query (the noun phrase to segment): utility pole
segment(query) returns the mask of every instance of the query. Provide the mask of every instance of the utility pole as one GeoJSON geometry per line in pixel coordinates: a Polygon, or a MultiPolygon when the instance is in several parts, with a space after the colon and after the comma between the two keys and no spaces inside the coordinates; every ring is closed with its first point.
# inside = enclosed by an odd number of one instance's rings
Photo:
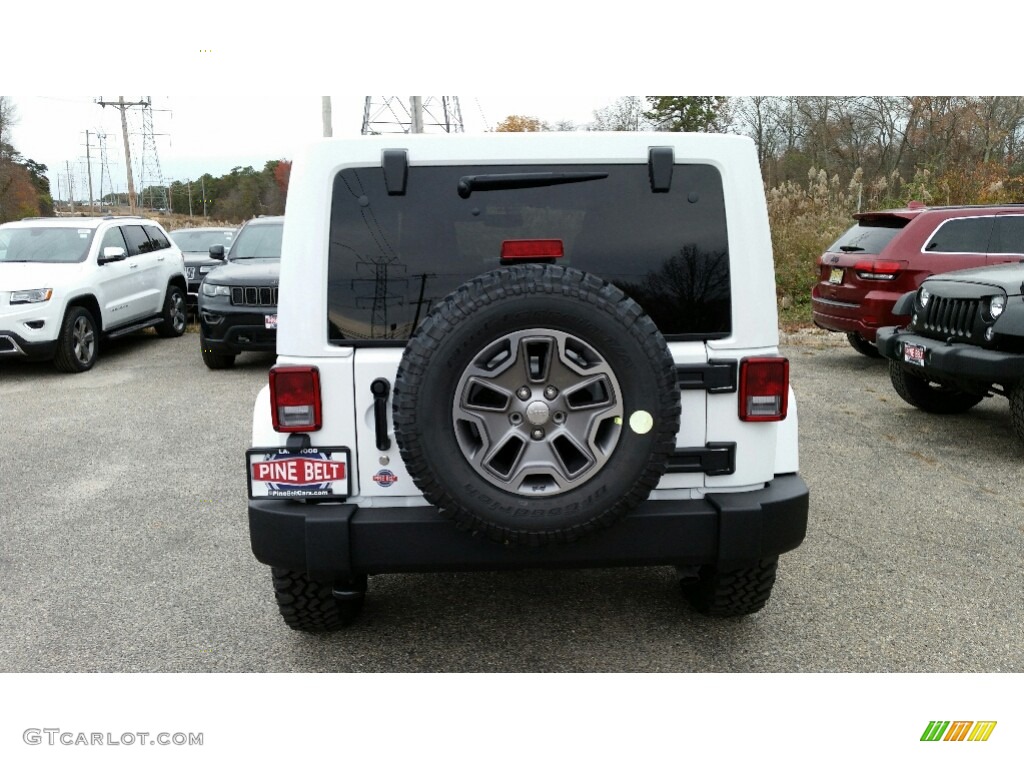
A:
{"type": "Polygon", "coordinates": [[[322,96],[322,113],[323,135],[325,137],[333,137],[332,123],[331,100],[331,96],[322,96]]]}
{"type": "Polygon", "coordinates": [[[66,161],[66,167],[68,183],[68,189],[71,190],[69,197],[69,212],[73,214],[74,212],[74,188],[69,161],[66,161]]]}
{"type": "Polygon", "coordinates": [[[96,103],[102,107],[111,106],[117,107],[120,111],[127,172],[129,203],[129,210],[133,216],[136,212],[136,194],[132,172],[130,147],[126,114],[127,108],[137,106],[143,107],[149,104],[144,101],[126,103],[123,96],[118,96],[118,102],[103,102],[102,97],[96,103]]]}
{"type": "Polygon", "coordinates": [[[410,132],[418,134],[424,133],[423,118],[423,101],[421,96],[410,96],[411,127],[410,132]]]}
{"type": "Polygon", "coordinates": [[[192,202],[191,193],[191,184],[190,179],[187,183],[188,196],[189,212],[189,217],[192,218],[193,216],[192,202]]]}
{"type": "Polygon", "coordinates": [[[92,180],[91,171],[91,159],[90,152],[89,131],[85,130],[86,142],[86,150],[87,170],[89,193],[89,200],[90,210],[94,212],[95,206],[94,201],[92,180]]]}

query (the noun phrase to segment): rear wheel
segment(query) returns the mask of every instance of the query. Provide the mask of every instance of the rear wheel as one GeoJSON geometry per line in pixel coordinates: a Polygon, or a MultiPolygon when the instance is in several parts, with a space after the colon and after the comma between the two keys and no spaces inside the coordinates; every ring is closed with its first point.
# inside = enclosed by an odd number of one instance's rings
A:
{"type": "Polygon", "coordinates": [[[176,285],[169,285],[162,314],[163,320],[155,328],[158,335],[165,338],[178,337],[184,334],[187,323],[187,309],[184,291],[176,285]]]}
{"type": "Polygon", "coordinates": [[[979,403],[985,396],[962,391],[952,386],[932,381],[916,375],[906,370],[901,363],[890,359],[889,367],[891,380],[895,390],[903,400],[919,409],[930,413],[943,414],[955,414],[965,412],[979,403]]]}
{"type": "Polygon", "coordinates": [[[851,346],[862,355],[872,358],[880,358],[882,356],[876,346],[858,334],[854,333],[848,333],[847,338],[851,346]]]}
{"type": "Polygon", "coordinates": [[[272,568],[272,579],[277,603],[283,619],[291,629],[309,632],[319,632],[340,629],[352,623],[362,610],[366,588],[365,577],[353,579],[351,583],[335,586],[311,580],[306,574],[281,568],[272,568]]]}
{"type": "Polygon", "coordinates": [[[722,569],[712,566],[701,567],[696,579],[681,581],[682,591],[694,609],[703,614],[715,617],[734,617],[752,614],[762,609],[770,597],[776,577],[778,557],[763,559],[753,566],[735,569],[722,569]]]}

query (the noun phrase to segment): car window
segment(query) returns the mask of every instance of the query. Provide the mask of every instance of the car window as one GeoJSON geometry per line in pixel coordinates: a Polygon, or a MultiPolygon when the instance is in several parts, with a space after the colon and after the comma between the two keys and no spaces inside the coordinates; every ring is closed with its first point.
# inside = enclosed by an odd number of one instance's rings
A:
{"type": "Polygon", "coordinates": [[[226,251],[230,247],[234,234],[233,230],[190,230],[186,229],[172,231],[169,236],[181,250],[190,253],[208,253],[210,247],[216,245],[223,245],[226,251]]]}
{"type": "Polygon", "coordinates": [[[1004,215],[996,218],[995,226],[989,251],[991,253],[1018,254],[1024,254],[1024,215],[1004,215]]]}
{"type": "Polygon", "coordinates": [[[119,247],[123,249],[127,255],[128,249],[124,237],[119,227],[111,227],[104,235],[100,247],[100,255],[102,255],[103,249],[107,247],[119,247]]]}
{"type": "Polygon", "coordinates": [[[253,224],[242,227],[231,246],[230,255],[231,260],[255,258],[280,258],[283,229],[283,221],[253,224]]]}
{"type": "Polygon", "coordinates": [[[6,250],[2,251],[2,261],[9,262],[70,263],[83,261],[87,255],[95,233],[94,228],[54,227],[41,226],[39,227],[21,227],[8,230],[6,250]]]}
{"type": "Polygon", "coordinates": [[[647,163],[641,164],[572,164],[489,166],[485,175],[519,177],[529,174],[582,175],[590,177],[575,183],[548,185],[500,185],[460,195],[460,180],[482,173],[474,166],[411,166],[404,195],[389,195],[379,169],[345,169],[335,177],[331,216],[328,277],[329,336],[332,341],[367,338],[405,340],[434,304],[469,279],[500,267],[503,242],[530,240],[560,240],[565,251],[558,264],[588,271],[613,283],[638,302],[669,339],[726,337],[731,329],[730,267],[722,179],[716,168],[702,164],[675,164],[670,190],[653,194],[647,163]]]}
{"type": "Polygon", "coordinates": [[[162,250],[170,247],[170,243],[165,235],[160,230],[158,227],[150,225],[145,225],[144,228],[150,239],[153,244],[152,250],[162,250]]]}
{"type": "Polygon", "coordinates": [[[958,218],[948,220],[939,227],[925,245],[924,250],[930,253],[966,253],[987,254],[994,221],[994,216],[958,218]]]}
{"type": "Polygon", "coordinates": [[[897,217],[860,220],[843,234],[839,239],[828,248],[828,252],[839,252],[877,255],[901,232],[908,222],[908,219],[897,217]]]}
{"type": "Polygon", "coordinates": [[[149,238],[144,229],[141,225],[127,225],[121,227],[123,233],[128,246],[128,252],[129,256],[133,256],[149,252],[152,248],[149,238]]]}

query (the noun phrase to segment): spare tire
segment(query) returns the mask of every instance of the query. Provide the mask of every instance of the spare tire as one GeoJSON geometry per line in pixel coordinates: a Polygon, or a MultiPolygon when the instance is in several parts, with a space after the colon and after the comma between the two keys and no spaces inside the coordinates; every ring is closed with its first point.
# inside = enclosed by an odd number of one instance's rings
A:
{"type": "Polygon", "coordinates": [[[409,340],[396,377],[393,399],[395,434],[406,469],[427,500],[461,528],[512,545],[539,545],[569,542],[612,523],[647,497],[663,474],[679,427],[680,403],[673,362],[663,336],[639,305],[611,283],[576,269],[532,264],[495,270],[467,282],[437,305],[409,340]]]}

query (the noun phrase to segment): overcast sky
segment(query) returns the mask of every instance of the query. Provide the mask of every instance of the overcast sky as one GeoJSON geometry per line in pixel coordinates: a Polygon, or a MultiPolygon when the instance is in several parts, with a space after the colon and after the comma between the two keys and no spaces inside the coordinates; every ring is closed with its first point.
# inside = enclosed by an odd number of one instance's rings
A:
{"type": "MultiPolygon", "coordinates": [[[[955,52],[925,56],[863,20],[886,19],[890,2],[863,0],[850,23],[837,26],[818,2],[785,0],[740,12],[731,4],[665,4],[657,0],[630,0],[627,13],[607,14],[577,0],[519,0],[515,5],[487,6],[475,0],[447,0],[442,4],[391,2],[326,7],[311,0],[294,0],[269,16],[196,0],[178,0],[173,12],[146,6],[131,14],[98,13],[92,6],[60,0],[43,5],[17,4],[5,10],[5,30],[46,29],[46,47],[28,32],[6,35],[0,50],[0,88],[14,99],[20,118],[12,133],[15,147],[25,157],[47,165],[51,180],[70,169],[79,197],[86,195],[85,131],[105,133],[111,183],[124,189],[124,158],[118,109],[95,105],[97,98],[137,100],[151,93],[158,156],[164,181],[182,180],[293,156],[298,146],[322,134],[320,93],[355,88],[365,95],[332,96],[334,136],[359,135],[366,91],[422,93],[440,89],[487,95],[459,96],[466,132],[484,131],[512,113],[584,124],[617,97],[586,94],[699,93],[707,94],[864,93],[996,94],[1021,90],[1010,69],[987,66],[989,52],[1017,50],[1016,25],[991,23],[991,14],[980,14],[958,21],[955,52]]],[[[914,40],[948,37],[945,20],[918,17],[914,18],[914,40]]],[[[141,109],[130,110],[134,146],[141,148],[141,109]]],[[[92,136],[94,189],[99,190],[99,141],[92,136]]],[[[992,12],[1002,14],[1003,0],[996,0],[992,12]]]]}
{"type": "MultiPolygon", "coordinates": [[[[297,147],[322,135],[322,98],[314,95],[245,96],[228,98],[212,91],[164,96],[150,95],[157,156],[165,182],[193,179],[206,172],[219,176],[238,166],[252,166],[258,170],[269,160],[293,158],[297,147]]],[[[12,131],[13,145],[24,157],[46,165],[55,194],[58,174],[65,188],[69,165],[78,198],[88,197],[86,162],[86,130],[89,135],[94,194],[99,197],[101,164],[100,145],[105,144],[110,181],[103,180],[104,191],[125,190],[124,153],[119,108],[99,105],[97,101],[118,101],[118,95],[11,95],[18,117],[12,131]]],[[[530,115],[553,123],[564,119],[583,124],[592,121],[594,111],[612,103],[617,96],[458,96],[466,133],[490,129],[510,114],[530,115]]],[[[335,136],[359,136],[362,125],[366,95],[331,96],[333,132],[335,136]]],[[[142,143],[142,108],[127,110],[136,186],[142,143]]],[[[141,101],[148,97],[123,93],[126,102],[141,101]]],[[[383,103],[385,96],[372,96],[374,106],[383,103]]],[[[156,181],[149,169],[146,182],[156,181]]]]}

